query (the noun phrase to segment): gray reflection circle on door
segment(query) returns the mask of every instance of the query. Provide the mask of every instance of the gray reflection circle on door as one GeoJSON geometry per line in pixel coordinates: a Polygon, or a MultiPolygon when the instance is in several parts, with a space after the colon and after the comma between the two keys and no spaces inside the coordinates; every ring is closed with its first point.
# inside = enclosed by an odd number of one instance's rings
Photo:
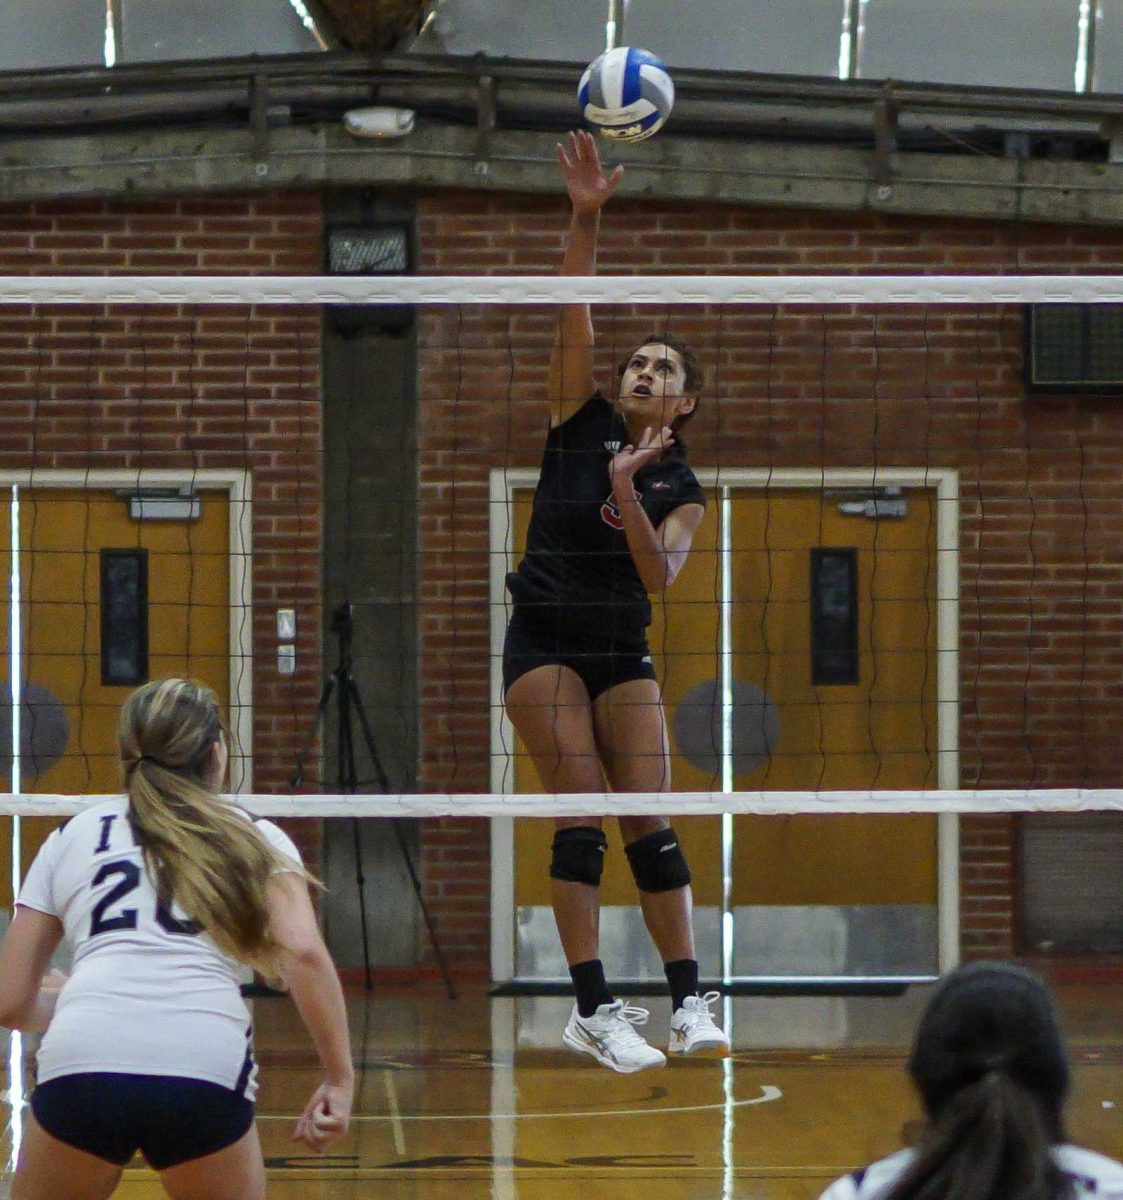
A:
{"type": "MultiPolygon", "coordinates": [[[[720,773],[722,748],[722,701],[721,686],[719,680],[709,680],[697,685],[684,695],[675,708],[673,719],[673,734],[678,752],[699,770],[715,775],[720,773]]],[[[731,720],[733,769],[735,773],[747,772],[766,762],[779,736],[779,714],[775,703],[755,683],[734,680],[731,689],[731,720]]]]}
{"type": "MultiPolygon", "coordinates": [[[[20,749],[21,776],[24,781],[36,778],[58,762],[64,753],[69,739],[70,728],[65,708],[61,701],[45,688],[33,683],[24,683],[21,690],[20,749]]],[[[11,779],[12,709],[10,686],[4,682],[0,703],[0,770],[7,779],[11,779]]]]}

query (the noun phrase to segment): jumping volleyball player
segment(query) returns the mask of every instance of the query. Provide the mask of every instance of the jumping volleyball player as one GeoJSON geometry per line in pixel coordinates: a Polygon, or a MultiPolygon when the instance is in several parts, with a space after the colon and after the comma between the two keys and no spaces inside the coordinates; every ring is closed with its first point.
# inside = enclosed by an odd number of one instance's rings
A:
{"type": "Polygon", "coordinates": [[[120,715],[118,745],[128,796],[86,809],[50,835],[27,873],[0,955],[0,1023],[12,1029],[46,1030],[38,1054],[38,1080],[11,1190],[11,1200],[101,1200],[114,1190],[124,1166],[139,1150],[175,1200],[262,1200],[265,1187],[262,1153],[253,1121],[256,1075],[248,1013],[239,991],[239,961],[285,979],[315,1046],[324,1073],[295,1126],[293,1138],[318,1151],[347,1131],[354,1083],[346,1015],[340,983],[319,933],[297,849],[280,828],[247,814],[218,796],[227,765],[227,738],[213,693],[190,680],[169,679],[146,684],[127,700],[120,715]],[[64,935],[74,954],[71,977],[42,975],[64,935]]]}
{"type": "MultiPolygon", "coordinates": [[[[687,464],[676,434],[694,412],[703,377],[688,347],[668,334],[651,335],[622,365],[615,405],[597,391],[593,377],[594,329],[588,305],[563,305],[548,375],[552,417],[523,560],[507,581],[515,605],[504,647],[505,704],[548,792],[604,792],[606,782],[618,792],[668,792],[671,784],[668,735],[645,629],[651,618],[650,594],[660,595],[675,581],[704,514],[705,495],[687,464]]],[[[635,1033],[650,1014],[613,997],[599,955],[599,886],[607,843],[599,816],[557,819],[550,870],[554,913],[577,1000],[562,1037],[565,1045],[623,1073],[666,1064],[664,1054],[635,1033]]],[[[710,1013],[718,993],[700,995],[692,927],[690,874],[676,836],[665,816],[619,817],[619,824],[648,929],[664,962],[673,1001],[669,1052],[724,1054],[730,1044],[710,1013]]],[[[601,210],[620,183],[621,166],[606,176],[591,134],[571,133],[557,155],[573,209],[561,274],[593,275],[601,210]]]]}

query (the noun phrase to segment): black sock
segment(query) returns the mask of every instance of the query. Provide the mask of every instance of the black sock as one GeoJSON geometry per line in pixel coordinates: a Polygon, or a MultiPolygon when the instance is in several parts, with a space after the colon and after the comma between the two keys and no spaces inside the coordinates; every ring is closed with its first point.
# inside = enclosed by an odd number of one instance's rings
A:
{"type": "Polygon", "coordinates": [[[697,995],[699,986],[699,970],[697,961],[692,959],[684,959],[666,963],[664,968],[670,989],[672,1004],[672,1012],[681,1007],[686,997],[697,995]]]}
{"type": "Polygon", "coordinates": [[[569,968],[575,991],[578,1013],[582,1017],[592,1017],[599,1006],[613,1001],[613,997],[607,986],[602,961],[595,959],[573,965],[569,968]]]}

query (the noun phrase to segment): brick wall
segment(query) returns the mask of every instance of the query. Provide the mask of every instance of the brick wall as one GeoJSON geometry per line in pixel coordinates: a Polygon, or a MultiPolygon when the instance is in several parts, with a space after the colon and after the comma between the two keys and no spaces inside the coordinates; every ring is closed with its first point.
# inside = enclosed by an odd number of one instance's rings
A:
{"type": "MultiPolygon", "coordinates": [[[[255,790],[283,790],[320,690],[320,315],[317,309],[206,307],[57,307],[3,311],[0,326],[0,468],[249,468],[253,474],[253,597],[255,790]],[[276,673],[276,607],[298,608],[297,674],[283,678],[276,673]]],[[[287,195],[130,201],[98,200],[0,205],[0,274],[308,274],[320,270],[321,238],[320,200],[316,195],[287,195]]],[[[319,822],[294,822],[291,830],[315,862],[319,846],[319,822]]]]}
{"type": "MultiPolygon", "coordinates": [[[[1123,557],[1123,510],[1116,493],[1123,446],[1116,400],[1025,398],[1022,383],[1020,310],[933,311],[668,313],[676,329],[702,346],[710,372],[708,395],[691,431],[692,459],[699,466],[902,464],[958,467],[962,474],[961,601],[962,780],[972,786],[1114,785],[1122,647],[1114,590],[1123,557]]],[[[120,308],[7,313],[0,334],[0,466],[245,466],[254,470],[255,788],[282,789],[320,687],[320,503],[319,314],[294,310],[213,308],[193,313],[120,308]],[[298,608],[298,675],[276,675],[273,612],[280,605],[298,608]]],[[[421,789],[488,791],[487,476],[492,466],[537,466],[546,416],[542,387],[554,327],[552,309],[427,311],[420,327],[421,789]]],[[[606,214],[600,268],[607,273],[1118,271],[1123,235],[1095,230],[618,203],[606,214]]],[[[0,204],[0,274],[311,273],[321,266],[319,198],[293,194],[248,198],[0,204]]],[[[441,193],[422,199],[419,271],[441,273],[550,273],[557,268],[566,209],[558,199],[441,193]]],[[[423,858],[426,886],[446,947],[461,965],[483,965],[489,944],[487,823],[448,818],[426,824],[423,858]]],[[[963,822],[964,947],[968,954],[1008,953],[1013,947],[1014,819],[995,816],[963,822]]],[[[649,311],[600,315],[601,374],[655,323],[649,311]]],[[[318,834],[308,822],[296,831],[314,853],[318,834]]]]}
{"type": "MultiPolygon", "coordinates": [[[[1116,484],[1123,462],[1123,428],[1116,400],[1026,398],[1022,381],[1022,316],[1019,308],[958,309],[670,312],[668,324],[700,347],[710,369],[708,392],[690,433],[692,460],[698,466],[932,465],[961,471],[961,777],[965,787],[1116,785],[1123,627],[1114,590],[1123,562],[1123,507],[1116,484]]],[[[421,789],[488,791],[487,476],[493,466],[537,467],[547,415],[542,389],[554,329],[551,310],[429,309],[422,323],[420,367],[421,789]]],[[[1123,233],[1030,226],[616,202],[605,216],[600,262],[603,273],[796,273],[1115,272],[1123,261],[1123,233]]],[[[558,265],[566,212],[559,199],[445,193],[424,198],[418,219],[421,273],[552,273],[558,265]]],[[[461,960],[485,961],[488,935],[487,824],[451,818],[429,826],[424,845],[425,882],[449,947],[461,960]]],[[[963,945],[967,956],[1009,953],[1014,947],[1014,818],[987,817],[962,822],[963,945]]],[[[600,377],[659,321],[649,311],[599,315],[600,377]]]]}

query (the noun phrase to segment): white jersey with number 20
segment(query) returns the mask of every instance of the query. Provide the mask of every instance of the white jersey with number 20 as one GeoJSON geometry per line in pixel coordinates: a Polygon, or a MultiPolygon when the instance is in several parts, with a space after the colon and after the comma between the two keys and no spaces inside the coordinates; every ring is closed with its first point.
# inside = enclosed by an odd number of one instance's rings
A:
{"type": "MultiPolygon", "coordinates": [[[[240,993],[239,966],[179,911],[160,904],[127,820],[128,802],[124,797],[86,809],[48,837],[27,874],[17,904],[60,918],[73,956],[72,969],[38,1053],[38,1080],[86,1072],[108,1072],[201,1079],[238,1090],[252,1099],[256,1088],[247,1009],[240,993]]],[[[299,863],[299,854],[291,840],[273,823],[259,820],[255,825],[268,842],[283,855],[299,863]]]]}

